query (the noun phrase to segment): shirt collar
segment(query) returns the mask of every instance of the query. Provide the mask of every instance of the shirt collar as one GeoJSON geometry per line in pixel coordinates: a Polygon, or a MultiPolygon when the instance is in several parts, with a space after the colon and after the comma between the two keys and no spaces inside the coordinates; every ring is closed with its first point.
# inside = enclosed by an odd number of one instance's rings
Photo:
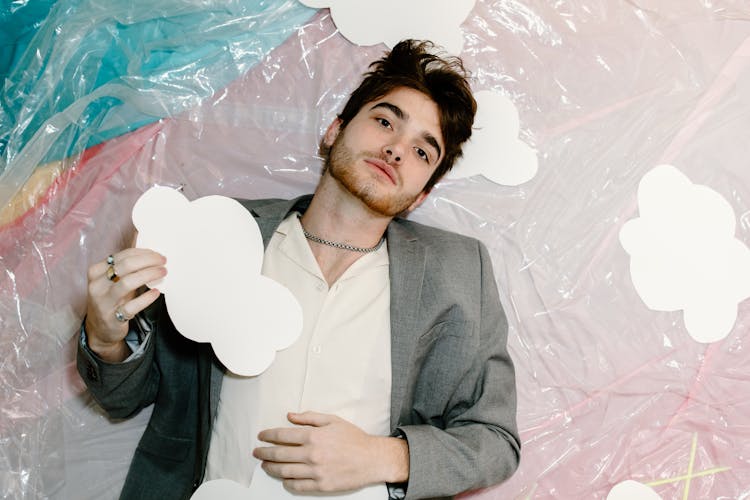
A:
{"type": "MultiPolygon", "coordinates": [[[[322,279],[322,274],[303,231],[299,217],[299,212],[292,210],[275,230],[285,237],[279,247],[281,251],[303,268],[322,279]]],[[[355,277],[371,269],[389,266],[387,242],[385,240],[378,250],[370,253],[364,254],[351,265],[338,280],[339,281],[355,277]]]]}

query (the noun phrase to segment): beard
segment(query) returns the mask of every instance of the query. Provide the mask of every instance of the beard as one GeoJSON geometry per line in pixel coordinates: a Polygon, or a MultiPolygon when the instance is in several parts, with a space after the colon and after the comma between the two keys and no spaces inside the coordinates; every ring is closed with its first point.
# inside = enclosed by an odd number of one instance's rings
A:
{"type": "Polygon", "coordinates": [[[378,214],[388,217],[394,217],[408,209],[421,193],[413,194],[400,192],[386,193],[376,175],[363,169],[358,169],[356,165],[357,161],[364,158],[379,158],[384,160],[381,154],[369,152],[363,152],[356,155],[344,144],[343,140],[345,133],[345,128],[339,133],[329,151],[325,161],[324,169],[349,192],[365,204],[369,209],[378,214]]]}

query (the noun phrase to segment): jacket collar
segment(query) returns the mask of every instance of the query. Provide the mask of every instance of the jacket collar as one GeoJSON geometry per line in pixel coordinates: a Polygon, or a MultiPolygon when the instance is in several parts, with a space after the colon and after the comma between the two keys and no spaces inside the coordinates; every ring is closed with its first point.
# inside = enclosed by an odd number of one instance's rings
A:
{"type": "Polygon", "coordinates": [[[265,248],[267,246],[276,229],[291,211],[296,210],[303,214],[309,206],[312,199],[312,195],[307,194],[291,200],[280,200],[272,202],[252,208],[251,212],[255,218],[261,233],[265,248]]]}

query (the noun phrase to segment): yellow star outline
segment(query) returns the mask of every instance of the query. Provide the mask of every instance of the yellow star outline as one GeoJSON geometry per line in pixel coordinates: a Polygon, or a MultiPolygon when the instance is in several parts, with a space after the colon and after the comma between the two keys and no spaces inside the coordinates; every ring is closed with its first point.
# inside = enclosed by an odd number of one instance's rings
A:
{"type": "Polygon", "coordinates": [[[693,472],[695,458],[697,446],[697,433],[694,433],[692,439],[691,450],[689,460],[687,473],[683,475],[671,478],[646,483],[646,485],[652,487],[660,485],[679,482],[685,480],[685,485],[682,500],[688,500],[691,480],[694,478],[711,475],[730,470],[732,467],[719,467],[697,472],[693,472]]]}

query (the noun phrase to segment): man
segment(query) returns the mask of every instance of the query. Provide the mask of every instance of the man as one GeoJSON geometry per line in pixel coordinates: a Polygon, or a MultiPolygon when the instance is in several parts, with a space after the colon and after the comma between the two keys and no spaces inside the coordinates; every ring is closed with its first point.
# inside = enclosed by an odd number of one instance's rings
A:
{"type": "Polygon", "coordinates": [[[476,107],[459,59],[434,56],[428,42],[403,41],[376,63],[321,140],[326,163],[315,195],[290,201],[268,200],[242,202],[255,215],[266,244],[263,273],[288,287],[303,305],[304,327],[299,342],[278,354],[272,366],[258,377],[237,377],[225,372],[208,345],[190,342],[175,331],[156,288],[137,295],[135,291],[167,274],[164,257],[146,249],[126,249],[90,267],[88,312],[80,346],[78,368],[96,400],[115,418],[126,417],[155,402],[153,414],[132,462],[122,498],[187,498],[203,479],[227,477],[248,484],[258,460],[267,474],[281,479],[292,492],[341,492],[387,483],[391,498],[438,498],[499,482],[510,476],[517,466],[520,446],[515,423],[515,387],[513,367],[506,349],[507,328],[486,249],[478,241],[397,218],[422,203],[434,184],[449,170],[469,137],[476,107]],[[133,351],[126,339],[141,338],[133,351]]]}

